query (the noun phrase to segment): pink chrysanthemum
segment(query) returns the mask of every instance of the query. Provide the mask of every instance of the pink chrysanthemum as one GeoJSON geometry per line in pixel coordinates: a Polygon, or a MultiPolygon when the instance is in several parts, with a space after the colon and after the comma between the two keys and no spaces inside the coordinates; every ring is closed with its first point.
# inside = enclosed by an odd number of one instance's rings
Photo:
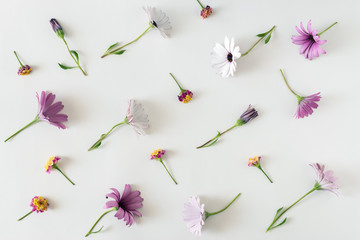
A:
{"type": "Polygon", "coordinates": [[[310,164],[310,165],[315,171],[316,175],[316,179],[318,186],[318,190],[326,190],[332,192],[337,195],[338,195],[338,192],[339,186],[334,183],[337,181],[337,178],[333,176],[333,172],[334,171],[330,170],[325,171],[325,166],[322,164],[317,163],[310,164]]]}
{"type": "Polygon", "coordinates": [[[315,102],[319,102],[321,98],[320,93],[319,91],[318,93],[305,97],[298,96],[298,106],[297,111],[295,115],[296,118],[302,118],[310,116],[313,112],[313,109],[316,109],[318,106],[319,105],[315,102]]]}
{"type": "Polygon", "coordinates": [[[126,185],[123,193],[121,197],[119,190],[112,188],[111,189],[113,192],[106,195],[107,199],[109,197],[115,199],[106,202],[105,208],[117,208],[117,212],[114,216],[120,220],[123,219],[126,223],[127,226],[132,226],[135,221],[134,215],[140,217],[143,215],[137,210],[142,207],[143,198],[140,197],[140,191],[131,191],[131,185],[127,184],[126,185]]]}

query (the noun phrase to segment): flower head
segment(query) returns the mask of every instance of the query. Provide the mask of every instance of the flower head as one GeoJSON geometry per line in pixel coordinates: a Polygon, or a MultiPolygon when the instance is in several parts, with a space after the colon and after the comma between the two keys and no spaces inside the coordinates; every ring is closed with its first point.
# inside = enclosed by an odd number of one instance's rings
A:
{"type": "Polygon", "coordinates": [[[30,205],[33,209],[32,208],[33,213],[35,210],[37,213],[47,211],[47,207],[49,206],[48,200],[40,196],[35,196],[32,200],[30,205]]]}
{"type": "Polygon", "coordinates": [[[142,8],[145,9],[143,10],[147,13],[150,23],[154,28],[158,29],[161,35],[165,38],[166,38],[169,36],[169,32],[171,29],[172,28],[168,18],[164,12],[153,7],[147,6],[142,8]]]}
{"type": "Polygon", "coordinates": [[[51,156],[53,157],[50,157],[45,166],[45,169],[47,173],[51,173],[50,172],[54,165],[55,164],[60,160],[60,157],[55,156],[51,156]]]}
{"type": "Polygon", "coordinates": [[[184,103],[188,103],[192,98],[193,97],[193,93],[191,91],[187,90],[186,90],[179,95],[178,96],[179,101],[184,103]]]}
{"type": "Polygon", "coordinates": [[[134,215],[141,217],[142,215],[137,209],[141,208],[143,206],[142,201],[143,203],[143,198],[140,197],[140,191],[131,191],[131,185],[127,184],[126,183],[125,188],[123,193],[121,197],[119,190],[115,189],[116,188],[111,188],[112,192],[106,195],[106,198],[110,197],[110,198],[114,199],[107,202],[106,203],[105,208],[115,208],[113,207],[119,208],[114,216],[120,220],[120,219],[124,219],[126,223],[126,225],[131,226],[135,221],[134,215]]]}
{"type": "Polygon", "coordinates": [[[58,35],[57,36],[63,39],[64,38],[64,34],[63,30],[61,26],[56,19],[52,18],[50,21],[50,23],[54,32],[58,35]]]}
{"type": "Polygon", "coordinates": [[[27,75],[31,73],[32,72],[32,68],[28,65],[24,65],[20,67],[18,71],[18,75],[27,75]]]}
{"type": "Polygon", "coordinates": [[[239,126],[240,125],[245,124],[251,120],[257,117],[258,116],[258,112],[253,108],[251,104],[250,104],[248,108],[240,117],[238,121],[239,126]]]}
{"type": "Polygon", "coordinates": [[[165,150],[159,149],[155,150],[151,153],[151,160],[156,159],[161,159],[164,154],[165,154],[165,150]]]}
{"type": "Polygon", "coordinates": [[[313,112],[313,109],[316,109],[318,106],[319,105],[315,102],[319,102],[321,98],[320,93],[319,91],[318,93],[305,97],[298,96],[298,107],[296,112],[295,115],[296,118],[302,118],[310,116],[313,112]]]}
{"type": "Polygon", "coordinates": [[[137,134],[141,135],[145,135],[145,133],[144,129],[150,128],[149,127],[149,122],[147,114],[145,114],[144,110],[141,104],[136,103],[135,100],[129,100],[128,105],[127,115],[126,117],[128,122],[133,128],[137,134]]]}
{"type": "Polygon", "coordinates": [[[261,156],[256,156],[253,158],[249,158],[248,166],[253,166],[259,164],[260,160],[261,160],[261,156]]]}
{"type": "Polygon", "coordinates": [[[67,121],[68,117],[67,115],[58,113],[64,108],[64,105],[60,102],[54,102],[56,96],[55,95],[51,93],[47,93],[44,91],[42,91],[40,97],[38,93],[37,95],[38,103],[38,116],[40,120],[46,121],[55,126],[62,129],[66,129],[66,126],[62,123],[67,121]]]}
{"type": "Polygon", "coordinates": [[[337,178],[333,176],[333,172],[334,171],[330,170],[325,171],[325,166],[322,164],[316,163],[310,164],[310,166],[315,170],[316,176],[316,182],[315,186],[317,187],[317,190],[326,190],[332,192],[337,195],[338,195],[338,193],[337,189],[339,189],[339,186],[334,183],[337,181],[337,178]]]}
{"type": "Polygon", "coordinates": [[[208,17],[212,14],[213,10],[208,4],[206,7],[201,10],[201,15],[203,19],[207,18],[208,17]]]}
{"type": "Polygon", "coordinates": [[[319,54],[326,54],[326,51],[321,48],[320,45],[322,45],[326,43],[328,41],[324,40],[320,40],[320,36],[317,34],[317,30],[312,30],[311,27],[311,20],[309,20],[307,27],[307,32],[305,29],[302,22],[300,24],[300,30],[296,25],[296,29],[300,35],[298,36],[294,36],[292,37],[293,43],[297,45],[301,45],[300,52],[300,54],[304,54],[304,58],[311,60],[316,57],[319,57],[319,54]]]}
{"type": "Polygon", "coordinates": [[[188,202],[184,204],[185,209],[184,212],[184,219],[187,223],[187,226],[189,229],[192,234],[199,236],[201,235],[202,226],[204,225],[205,215],[204,204],[201,204],[200,201],[199,197],[190,197],[188,202]]]}
{"type": "Polygon", "coordinates": [[[212,58],[212,65],[216,70],[219,75],[224,78],[228,78],[230,75],[233,76],[235,71],[236,71],[236,64],[235,60],[241,57],[240,49],[238,46],[234,47],[234,38],[231,38],[230,42],[229,40],[226,36],[224,42],[224,46],[223,46],[218,43],[217,42],[215,46],[212,53],[211,52],[212,58]]]}

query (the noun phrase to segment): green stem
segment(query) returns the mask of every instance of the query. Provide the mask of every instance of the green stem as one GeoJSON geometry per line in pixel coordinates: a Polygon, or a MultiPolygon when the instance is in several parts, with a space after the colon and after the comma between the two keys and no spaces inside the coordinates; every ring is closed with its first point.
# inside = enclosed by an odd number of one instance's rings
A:
{"type": "Polygon", "coordinates": [[[25,215],[17,220],[18,221],[22,220],[23,219],[32,213],[34,211],[31,211],[29,212],[25,215]]]}
{"type": "Polygon", "coordinates": [[[102,220],[100,219],[108,213],[112,211],[115,211],[119,209],[116,207],[112,207],[114,208],[111,208],[107,211],[102,214],[97,220],[86,235],[84,236],[86,237],[92,233],[96,233],[100,231],[94,232],[92,232],[92,231],[100,220],[102,220]]]}
{"type": "Polygon", "coordinates": [[[271,224],[268,228],[266,232],[267,232],[272,229],[276,227],[277,226],[273,227],[273,226],[281,216],[289,210],[295,205],[311,193],[315,191],[316,190],[318,189],[315,187],[312,189],[304,195],[289,207],[287,208],[274,218],[273,222],[271,224]]]}
{"type": "Polygon", "coordinates": [[[159,160],[164,167],[167,172],[172,179],[176,185],[178,184],[171,174],[170,173],[167,168],[163,162],[161,158],[159,160]]]}
{"type": "Polygon", "coordinates": [[[169,73],[176,83],[180,89],[182,93],[186,91],[186,90],[183,89],[175,78],[172,73],[169,73]]]}
{"type": "Polygon", "coordinates": [[[65,39],[66,38],[62,38],[62,39],[64,42],[66,46],[69,53],[77,65],[78,67],[86,77],[87,74],[86,73],[81,67],[79,63],[80,62],[76,60],[71,52],[71,51],[65,39]]]}
{"type": "Polygon", "coordinates": [[[207,145],[217,139],[224,134],[229,131],[238,126],[240,125],[236,124],[235,125],[224,131],[220,133],[216,136],[208,141],[202,145],[197,147],[197,149],[205,147],[207,145]]]}
{"type": "Polygon", "coordinates": [[[6,142],[21,132],[28,127],[35,123],[39,122],[40,120],[38,116],[36,116],[34,120],[15,133],[5,140],[4,142],[6,142]]]}
{"type": "Polygon", "coordinates": [[[153,26],[150,22],[149,24],[149,27],[140,35],[134,40],[124,45],[109,52],[105,52],[101,57],[101,58],[105,58],[104,57],[114,53],[127,46],[135,42],[143,36],[146,32],[152,28],[153,28],[153,26]]]}
{"type": "Polygon", "coordinates": [[[302,96],[300,96],[293,91],[290,87],[286,79],[282,70],[280,68],[280,71],[282,75],[287,87],[295,96],[299,98],[300,97],[302,96]]]}
{"type": "Polygon", "coordinates": [[[334,23],[330,26],[318,34],[316,35],[320,36],[321,35],[331,28],[339,22],[336,22],[334,23]]]}
{"type": "Polygon", "coordinates": [[[250,53],[251,50],[262,40],[267,36],[270,34],[271,34],[275,27],[275,24],[267,33],[267,34],[260,38],[248,51],[242,54],[241,53],[241,57],[245,56],[249,53],[250,53]]]}
{"type": "Polygon", "coordinates": [[[18,61],[22,67],[24,66],[19,59],[17,54],[14,50],[14,53],[18,61]]]}
{"type": "Polygon", "coordinates": [[[75,183],[70,180],[61,170],[62,169],[58,168],[59,167],[55,164],[53,164],[53,167],[59,171],[72,185],[75,185],[75,183]]]}
{"type": "Polygon", "coordinates": [[[272,184],[273,182],[265,172],[260,165],[258,167],[267,178],[272,184]]]}
{"type": "Polygon", "coordinates": [[[235,200],[242,194],[240,192],[226,207],[216,212],[210,213],[205,211],[205,219],[206,219],[210,216],[218,214],[224,211],[229,207],[230,207],[235,200]]]}
{"type": "Polygon", "coordinates": [[[199,0],[197,0],[197,1],[201,7],[203,10],[204,8],[204,7],[199,0]]]}
{"type": "Polygon", "coordinates": [[[128,123],[127,119],[123,120],[125,121],[119,123],[115,125],[105,134],[101,135],[100,139],[95,142],[88,150],[89,151],[93,150],[93,149],[97,148],[97,145],[103,141],[101,140],[103,140],[117,127],[123,124],[128,123]]]}

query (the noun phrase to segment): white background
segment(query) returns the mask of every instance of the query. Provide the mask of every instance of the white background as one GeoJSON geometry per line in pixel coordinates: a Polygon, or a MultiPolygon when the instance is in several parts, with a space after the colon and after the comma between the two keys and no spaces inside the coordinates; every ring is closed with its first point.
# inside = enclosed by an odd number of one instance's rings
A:
{"type": "Polygon", "coordinates": [[[141,192],[144,199],[141,218],[130,228],[109,214],[97,226],[105,226],[101,233],[89,236],[88,239],[194,239],[182,218],[183,205],[191,195],[199,195],[207,211],[216,211],[226,205],[239,191],[243,194],[226,212],[209,218],[203,228],[203,239],[271,239],[275,240],[302,239],[356,239],[355,230],[359,223],[360,175],[358,131],[359,133],[359,77],[360,25],[358,13],[358,1],[333,1],[317,0],[289,1],[285,0],[227,1],[206,0],[214,9],[214,14],[204,21],[199,14],[201,9],[195,0],[187,1],[144,0],[134,1],[69,1],[14,0],[3,2],[0,12],[0,58],[1,80],[0,96],[1,112],[0,136],[3,140],[31,121],[37,112],[36,92],[43,90],[52,91],[65,106],[63,112],[70,116],[64,131],[43,122],[32,126],[8,142],[0,144],[0,217],[0,239],[81,239],[104,210],[105,196],[111,186],[122,190],[126,182],[141,192]],[[225,36],[234,37],[242,52],[246,52],[257,39],[256,34],[269,30],[275,24],[276,28],[269,44],[260,43],[249,55],[238,60],[238,68],[234,77],[222,80],[210,66],[210,53],[216,42],[222,43],[225,36]],[[334,170],[342,190],[339,197],[325,191],[315,192],[286,214],[288,222],[272,232],[264,234],[278,207],[288,206],[313,187],[314,173],[308,163],[319,162],[334,170]],[[145,5],[156,6],[168,14],[173,27],[170,39],[164,39],[153,29],[137,42],[127,47],[124,55],[99,58],[108,46],[118,41],[124,43],[133,39],[146,29],[149,20],[141,8],[145,5]],[[295,26],[310,19],[319,32],[338,20],[337,25],[321,36],[329,41],[323,46],[328,53],[310,62],[299,54],[299,46],[291,44],[291,36],[296,34],[295,26]],[[99,136],[125,117],[127,101],[130,97],[141,102],[149,116],[151,126],[147,135],[138,137],[129,126],[119,127],[96,151],[86,151],[99,136]],[[291,86],[302,95],[308,95],[321,91],[322,97],[319,107],[311,117],[298,120],[293,117],[297,106],[296,98],[288,91],[279,72],[283,68],[291,86]],[[85,78],[78,69],[65,71],[56,66],[58,62],[70,65],[72,61],[62,41],[54,34],[49,23],[50,18],[57,18],[64,30],[70,47],[78,51],[82,65],[89,74],[85,78]],[[250,103],[259,111],[259,117],[246,125],[229,132],[213,147],[200,150],[194,148],[217,134],[215,130],[224,130],[233,125],[250,103]],[[15,221],[30,210],[29,203],[34,195],[44,195],[50,202],[50,210],[41,214],[33,214],[20,222],[15,221]],[[178,182],[177,187],[169,178],[160,163],[148,160],[150,154],[156,147],[168,150],[164,160],[178,182]],[[73,186],[57,172],[46,173],[43,166],[52,154],[62,158],[58,165],[77,185],[73,186]],[[188,105],[177,101],[178,88],[170,77],[169,72],[173,73],[184,86],[194,92],[194,98],[188,105]],[[255,168],[247,167],[247,159],[256,155],[263,155],[262,166],[274,180],[273,185],[255,168]],[[17,50],[24,63],[31,65],[34,69],[30,76],[17,76],[18,64],[12,51],[17,50]]]}

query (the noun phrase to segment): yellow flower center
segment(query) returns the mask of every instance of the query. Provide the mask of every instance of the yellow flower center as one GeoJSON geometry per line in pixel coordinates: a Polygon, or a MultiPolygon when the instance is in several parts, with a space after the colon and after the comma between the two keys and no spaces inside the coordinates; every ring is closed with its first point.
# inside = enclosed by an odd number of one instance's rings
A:
{"type": "Polygon", "coordinates": [[[47,208],[48,204],[47,200],[40,196],[39,197],[34,199],[33,201],[33,205],[36,206],[37,210],[40,211],[47,211],[47,208]]]}
{"type": "Polygon", "coordinates": [[[53,165],[53,161],[55,157],[53,156],[54,157],[50,157],[45,166],[45,170],[48,171],[50,170],[53,165]]]}

